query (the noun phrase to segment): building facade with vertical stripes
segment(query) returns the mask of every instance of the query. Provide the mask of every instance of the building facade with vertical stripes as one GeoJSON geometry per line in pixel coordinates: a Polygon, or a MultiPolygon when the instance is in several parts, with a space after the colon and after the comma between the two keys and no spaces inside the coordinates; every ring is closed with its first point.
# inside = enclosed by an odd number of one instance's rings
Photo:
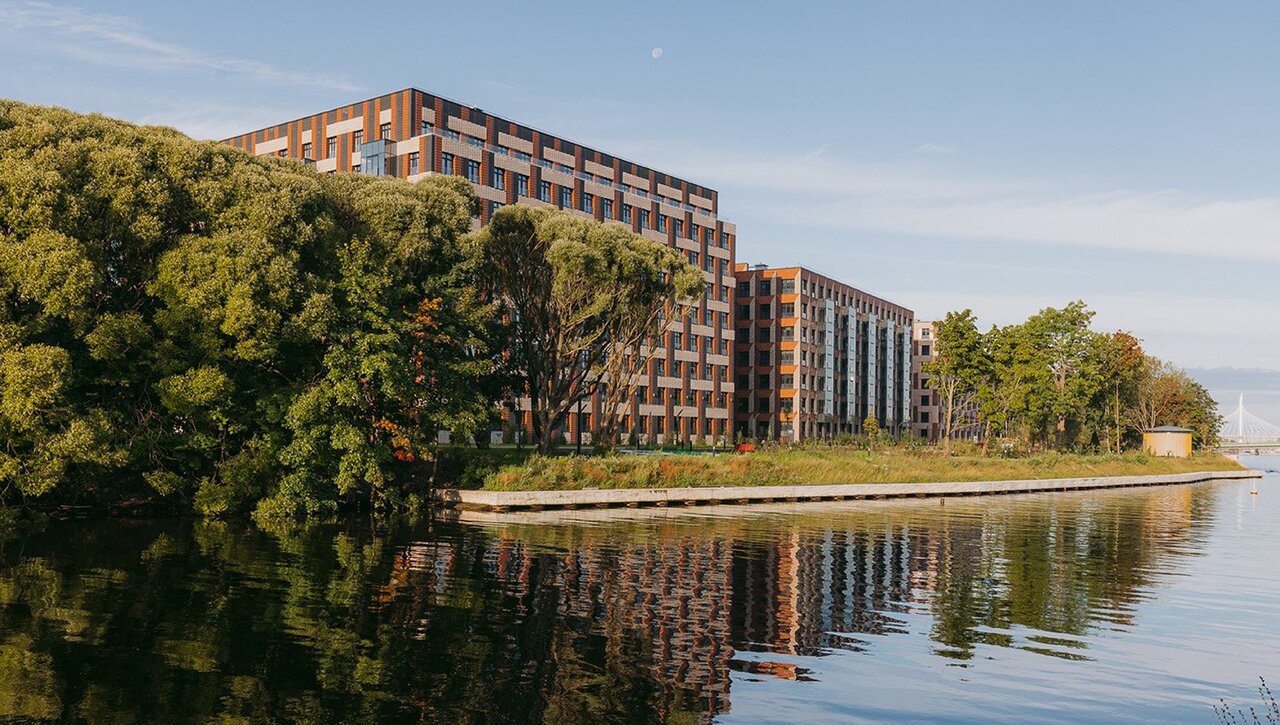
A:
{"type": "MultiPolygon", "coordinates": [[[[434,173],[467,177],[481,202],[476,224],[483,224],[503,205],[516,203],[563,208],[581,216],[624,224],[640,235],[677,249],[704,272],[708,292],[690,316],[669,326],[659,347],[650,350],[646,379],[632,404],[625,429],[644,442],[676,440],[709,443],[728,439],[734,386],[729,370],[734,334],[730,316],[733,302],[736,228],[717,217],[717,191],[433,94],[409,88],[225,139],[225,143],[250,153],[302,159],[321,173],[359,172],[416,181],[434,173]]],[[[592,402],[571,416],[565,433],[571,440],[592,427],[592,402]]]]}
{"type": "Polygon", "coordinates": [[[910,431],[913,311],[802,267],[775,268],[740,264],[736,266],[735,407],[735,436],[746,438],[793,441],[863,432],[864,421],[874,415],[880,428],[896,436],[910,431]]]}

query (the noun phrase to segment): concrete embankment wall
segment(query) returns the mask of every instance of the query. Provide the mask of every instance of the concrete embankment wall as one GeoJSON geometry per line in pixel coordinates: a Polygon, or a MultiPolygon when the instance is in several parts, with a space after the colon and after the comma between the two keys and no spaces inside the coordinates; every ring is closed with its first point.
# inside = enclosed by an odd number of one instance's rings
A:
{"type": "Polygon", "coordinates": [[[986,495],[1182,484],[1218,480],[1262,478],[1262,471],[1238,470],[1130,476],[1001,481],[727,487],[706,487],[631,489],[597,489],[542,491],[498,491],[443,489],[433,492],[434,501],[462,509],[493,511],[656,506],[681,506],[809,501],[986,495]]]}

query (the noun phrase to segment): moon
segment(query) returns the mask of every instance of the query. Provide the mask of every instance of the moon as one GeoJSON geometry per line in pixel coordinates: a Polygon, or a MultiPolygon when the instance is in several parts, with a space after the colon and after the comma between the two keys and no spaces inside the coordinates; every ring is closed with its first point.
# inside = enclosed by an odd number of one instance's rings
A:
{"type": "Polygon", "coordinates": [[[652,49],[650,54],[652,58],[656,60],[661,58],[664,53],[663,49],[660,47],[656,47],[652,49]]]}

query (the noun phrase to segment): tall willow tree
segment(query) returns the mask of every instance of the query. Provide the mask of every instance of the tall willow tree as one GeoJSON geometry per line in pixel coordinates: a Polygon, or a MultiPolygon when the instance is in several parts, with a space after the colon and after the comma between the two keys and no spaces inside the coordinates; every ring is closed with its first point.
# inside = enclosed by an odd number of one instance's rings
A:
{"type": "Polygon", "coordinates": [[[96,116],[0,101],[0,504],[45,497],[65,501],[115,501],[158,494],[188,501],[203,513],[221,514],[256,506],[266,515],[330,512],[342,503],[395,501],[412,484],[437,428],[462,426],[487,413],[488,402],[476,392],[489,367],[485,308],[477,303],[460,243],[475,203],[464,181],[439,178],[417,184],[349,175],[323,176],[293,161],[251,157],[222,145],[197,142],[169,129],[140,127],[96,116]]]}
{"type": "MultiPolygon", "coordinates": [[[[634,234],[622,225],[592,222],[558,210],[513,206],[503,208],[472,240],[478,278],[506,322],[503,363],[511,375],[520,381],[516,393],[528,398],[537,450],[548,453],[558,430],[575,404],[591,396],[602,383],[609,384],[607,371],[613,368],[619,386],[634,378],[634,368],[609,363],[629,354],[634,362],[642,340],[662,330],[661,309],[672,309],[673,302],[692,302],[702,294],[704,282],[700,271],[672,249],[634,234]]],[[[617,416],[617,404],[604,413],[617,416]]]]}

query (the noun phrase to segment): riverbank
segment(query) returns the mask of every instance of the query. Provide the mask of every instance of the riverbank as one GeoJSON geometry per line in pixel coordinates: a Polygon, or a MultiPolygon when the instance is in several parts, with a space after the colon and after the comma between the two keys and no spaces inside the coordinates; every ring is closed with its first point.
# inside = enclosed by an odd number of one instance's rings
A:
{"type": "Polygon", "coordinates": [[[1218,480],[1261,478],[1263,472],[1252,470],[1222,470],[1148,475],[999,481],[839,484],[831,485],[725,486],[631,489],[591,489],[536,491],[502,491],[443,489],[433,493],[437,502],[463,510],[478,511],[544,510],[586,508],[694,506],[728,504],[792,503],[799,502],[903,498],[948,497],[1090,490],[1099,489],[1187,484],[1218,480]]]}
{"type": "Polygon", "coordinates": [[[851,484],[1002,481],[1180,474],[1195,472],[1245,470],[1237,462],[1216,454],[1199,454],[1188,459],[1154,457],[1140,453],[1109,455],[1043,454],[1017,458],[984,457],[977,455],[946,456],[934,449],[892,448],[880,451],[838,447],[805,447],[764,451],[746,455],[688,456],[664,455],[622,455],[591,457],[532,458],[522,464],[501,467],[484,478],[484,491],[550,491],[596,489],[625,489],[825,485],[851,484]]]}

